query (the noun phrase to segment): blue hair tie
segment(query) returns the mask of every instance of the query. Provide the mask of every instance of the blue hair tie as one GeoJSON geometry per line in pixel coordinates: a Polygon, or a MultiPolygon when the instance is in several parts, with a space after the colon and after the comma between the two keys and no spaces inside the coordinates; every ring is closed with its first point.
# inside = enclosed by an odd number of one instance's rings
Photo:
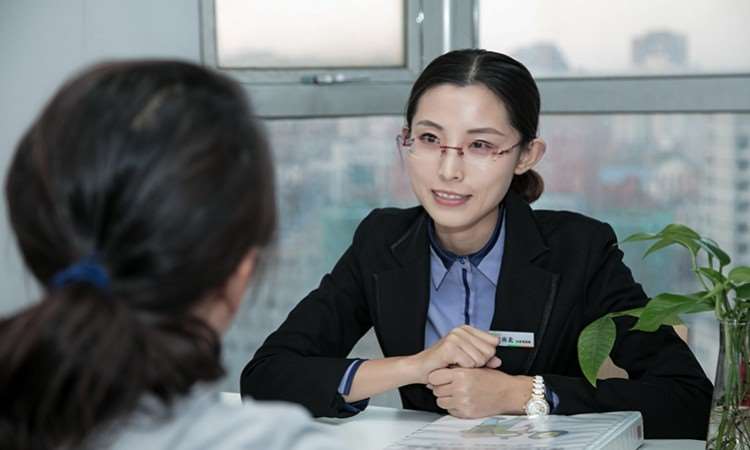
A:
{"type": "Polygon", "coordinates": [[[51,279],[50,284],[52,288],[60,288],[68,285],[72,283],[84,283],[92,285],[101,290],[109,291],[110,280],[108,275],[104,268],[98,262],[95,257],[87,257],[61,271],[56,273],[51,279]]]}

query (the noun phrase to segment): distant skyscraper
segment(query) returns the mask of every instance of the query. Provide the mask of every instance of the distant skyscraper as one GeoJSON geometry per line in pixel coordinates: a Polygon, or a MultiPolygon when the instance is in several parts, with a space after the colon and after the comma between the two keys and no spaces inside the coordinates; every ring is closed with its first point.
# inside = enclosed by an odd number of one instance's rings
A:
{"type": "Polygon", "coordinates": [[[718,114],[713,117],[712,143],[706,150],[706,178],[700,181],[702,196],[699,202],[702,222],[705,232],[711,234],[734,258],[733,264],[750,264],[750,119],[742,115],[718,114]]]}
{"type": "Polygon", "coordinates": [[[688,64],[687,53],[687,39],[685,35],[678,33],[667,31],[653,31],[635,38],[632,42],[632,60],[634,65],[640,69],[653,70],[660,70],[672,68],[684,67],[688,64]]]}
{"type": "Polygon", "coordinates": [[[552,74],[560,74],[568,72],[569,67],[563,54],[557,45],[553,43],[541,42],[531,45],[518,48],[511,54],[529,68],[529,70],[537,76],[541,74],[547,75],[552,74]]]}

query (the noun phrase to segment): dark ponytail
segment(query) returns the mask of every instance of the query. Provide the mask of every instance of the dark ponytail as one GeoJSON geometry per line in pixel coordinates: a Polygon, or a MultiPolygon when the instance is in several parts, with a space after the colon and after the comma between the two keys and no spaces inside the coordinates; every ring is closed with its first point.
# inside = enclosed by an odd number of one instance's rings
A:
{"type": "Polygon", "coordinates": [[[14,317],[0,322],[0,354],[4,363],[0,373],[0,383],[3,387],[0,396],[4,411],[0,426],[0,448],[37,449],[77,447],[97,424],[110,422],[124,412],[133,410],[145,388],[165,400],[178,393],[186,393],[197,380],[212,381],[224,373],[218,362],[219,346],[215,334],[202,322],[194,319],[192,324],[184,320],[157,319],[160,323],[147,326],[148,321],[138,317],[124,302],[104,296],[89,287],[80,285],[61,289],[14,317]],[[167,379],[170,383],[167,389],[160,388],[167,379]]]}
{"type": "MultiPolygon", "coordinates": [[[[540,109],[540,95],[532,75],[520,62],[506,55],[491,51],[476,49],[465,49],[452,51],[442,55],[432,61],[423,71],[413,85],[406,107],[406,121],[409,128],[415,115],[419,100],[424,93],[431,88],[443,84],[454,84],[460,86],[466,86],[477,83],[483,84],[495,94],[503,103],[508,113],[511,124],[521,135],[521,149],[525,148],[537,137],[540,109]]],[[[521,175],[515,175],[511,183],[510,189],[522,196],[529,204],[540,198],[544,188],[543,179],[536,171],[530,170],[521,175]]]]}
{"type": "Polygon", "coordinates": [[[544,183],[543,179],[539,173],[532,169],[530,169],[520,175],[514,175],[513,180],[512,178],[510,189],[521,196],[527,203],[532,203],[538,199],[542,194],[544,190],[544,183]]]}
{"type": "Polygon", "coordinates": [[[96,431],[132,412],[146,394],[168,404],[197,383],[218,380],[224,372],[220,362],[220,339],[216,332],[193,312],[198,303],[221,289],[250,249],[270,242],[276,223],[271,157],[262,130],[249,111],[243,92],[231,80],[191,64],[171,61],[138,61],[96,65],[63,86],[19,143],[5,184],[9,215],[24,261],[46,291],[41,301],[0,323],[0,448],[21,449],[79,448],[96,431]],[[82,278],[51,284],[56,275],[90,258],[107,274],[107,286],[99,286],[82,278]]]}

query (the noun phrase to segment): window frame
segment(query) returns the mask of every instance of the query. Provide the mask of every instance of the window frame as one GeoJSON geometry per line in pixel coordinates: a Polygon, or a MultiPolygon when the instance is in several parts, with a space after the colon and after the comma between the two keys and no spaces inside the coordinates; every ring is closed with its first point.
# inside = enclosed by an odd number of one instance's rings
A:
{"type": "MultiPolygon", "coordinates": [[[[258,115],[265,118],[296,118],[402,114],[411,85],[420,71],[434,58],[451,49],[476,47],[479,41],[479,0],[404,0],[408,23],[406,48],[408,65],[405,69],[360,68],[354,69],[223,69],[218,67],[216,57],[215,17],[214,0],[201,0],[201,46],[203,63],[235,78],[247,89],[258,115]],[[301,81],[319,75],[339,74],[357,81],[329,84],[317,84],[301,81]],[[422,19],[418,24],[416,19],[421,13],[422,19]]],[[[730,74],[669,75],[541,78],[536,80],[541,93],[543,114],[702,113],[750,113],[750,72],[730,74]]]]}
{"type": "MultiPolygon", "coordinates": [[[[632,113],[737,113],[750,112],[750,72],[748,73],[679,75],[615,76],[589,77],[544,77],[536,78],[542,100],[542,114],[609,114],[632,113]]],[[[463,15],[471,18],[471,23],[467,27],[472,37],[470,46],[475,47],[479,44],[479,17],[480,13],[479,0],[466,0],[462,6],[471,9],[471,13],[463,15]]]]}
{"type": "Polygon", "coordinates": [[[426,64],[444,51],[443,45],[444,39],[442,3],[428,0],[403,0],[406,20],[405,44],[406,64],[403,68],[384,67],[352,68],[276,68],[248,69],[219,67],[216,46],[216,12],[214,0],[201,0],[201,57],[203,64],[225,73],[239,81],[247,90],[252,98],[256,112],[264,118],[332,117],[399,113],[403,109],[405,99],[413,82],[426,64]],[[327,83],[325,77],[341,77],[346,81],[327,83]]]}

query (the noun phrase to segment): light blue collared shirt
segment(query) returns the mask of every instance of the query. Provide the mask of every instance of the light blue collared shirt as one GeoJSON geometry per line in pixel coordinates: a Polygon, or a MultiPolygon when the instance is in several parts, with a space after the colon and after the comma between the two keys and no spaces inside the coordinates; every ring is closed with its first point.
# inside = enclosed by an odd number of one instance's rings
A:
{"type": "Polygon", "coordinates": [[[496,291],[504,252],[505,228],[503,224],[504,210],[501,210],[497,223],[491,237],[482,249],[470,255],[458,256],[441,247],[434,230],[434,224],[430,221],[428,234],[430,243],[431,263],[431,284],[430,299],[425,330],[425,348],[429,347],[456,327],[466,324],[488,332],[494,314],[496,291]]]}

